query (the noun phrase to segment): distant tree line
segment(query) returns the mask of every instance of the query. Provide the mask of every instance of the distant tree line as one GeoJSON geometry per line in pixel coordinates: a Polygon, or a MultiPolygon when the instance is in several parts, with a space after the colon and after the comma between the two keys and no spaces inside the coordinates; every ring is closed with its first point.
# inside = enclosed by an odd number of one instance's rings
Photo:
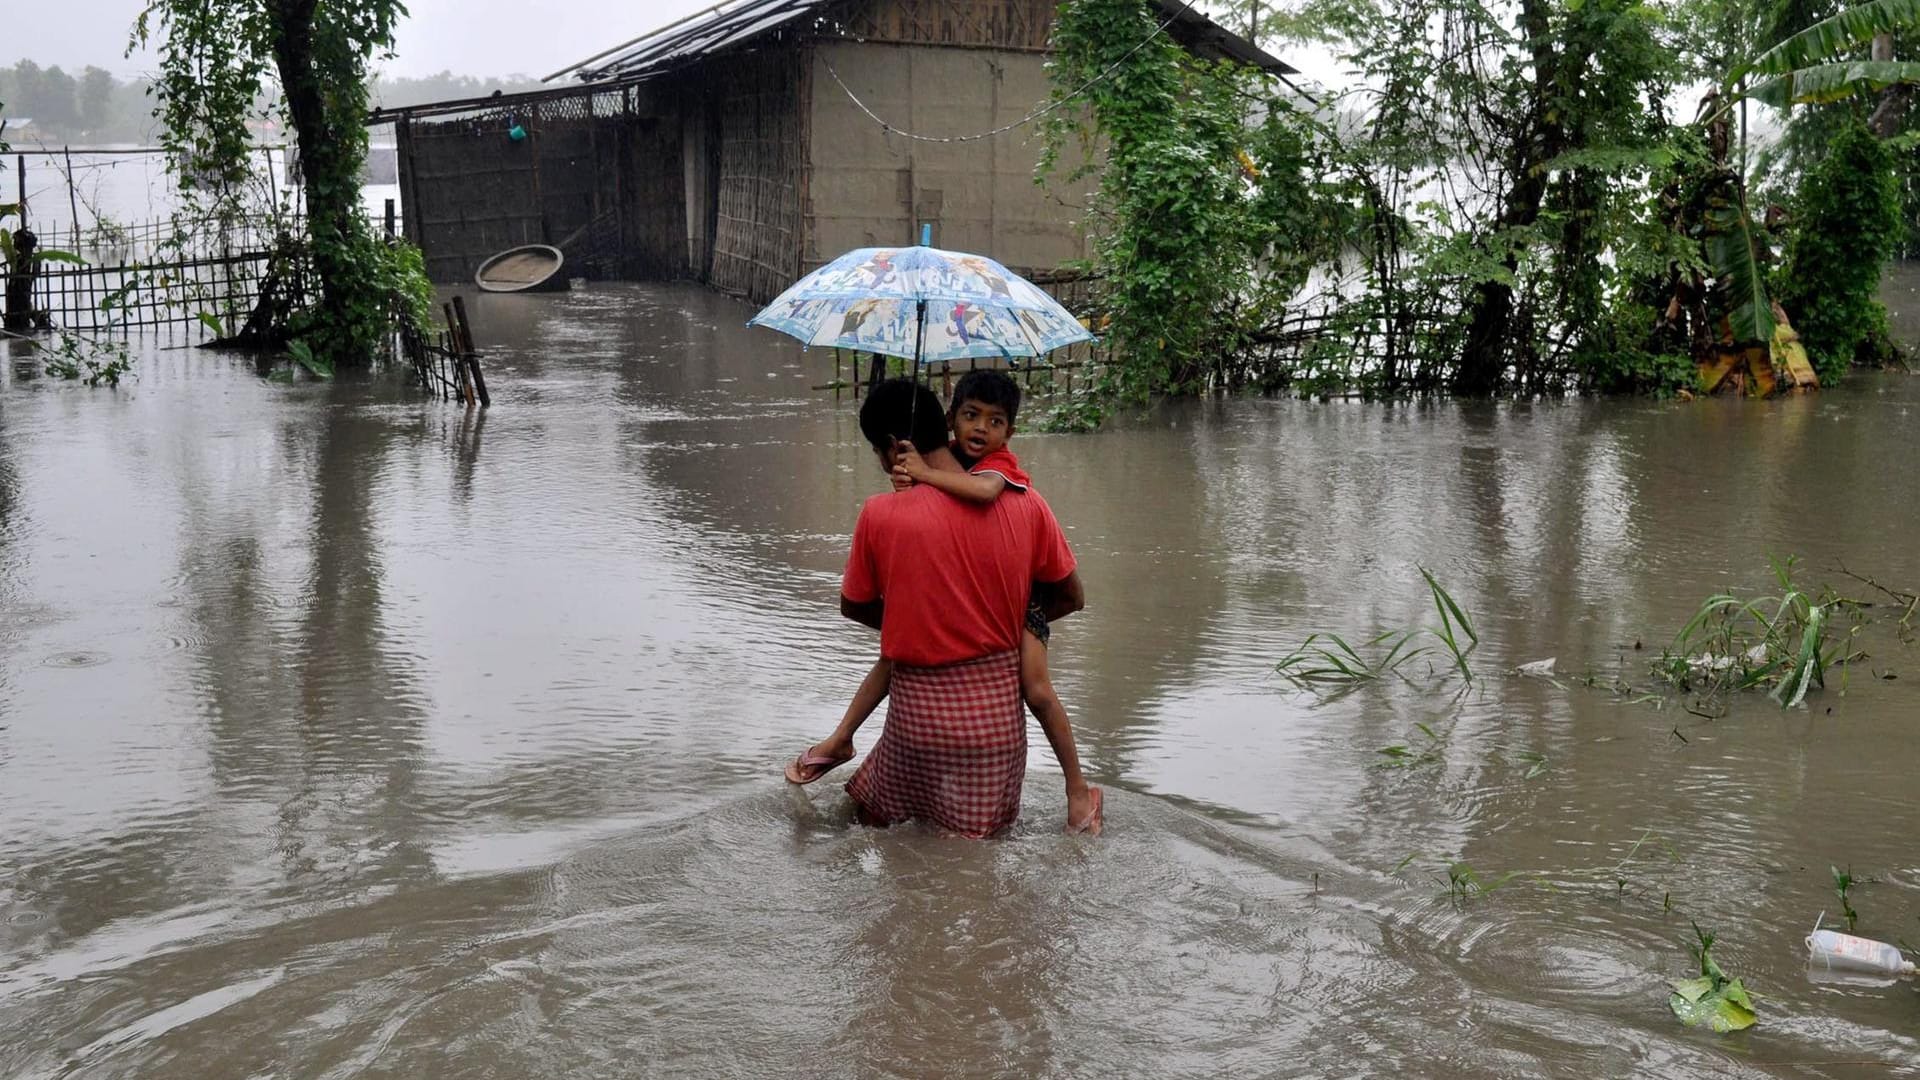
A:
{"type": "Polygon", "coordinates": [[[145,80],[122,81],[104,69],[87,65],[76,77],[57,65],[44,68],[32,60],[23,60],[11,67],[0,67],[0,100],[7,102],[6,116],[16,119],[31,119],[41,139],[104,142],[143,141],[155,127],[145,80]]]}
{"type": "MultiPolygon", "coordinates": [[[[87,65],[77,76],[56,65],[44,68],[30,59],[0,69],[0,102],[5,102],[4,117],[33,120],[39,142],[91,144],[151,141],[158,136],[149,81],[139,77],[123,80],[101,68],[87,65]]],[[[520,74],[491,79],[443,72],[420,78],[373,77],[369,86],[369,101],[378,107],[393,108],[445,100],[487,96],[497,90],[510,94],[542,87],[538,81],[520,74]]]]}
{"type": "Polygon", "coordinates": [[[369,86],[369,98],[372,104],[385,110],[434,102],[487,96],[497,91],[508,94],[550,88],[536,79],[517,74],[500,77],[455,76],[449,70],[420,78],[399,78],[376,75],[369,86]]]}

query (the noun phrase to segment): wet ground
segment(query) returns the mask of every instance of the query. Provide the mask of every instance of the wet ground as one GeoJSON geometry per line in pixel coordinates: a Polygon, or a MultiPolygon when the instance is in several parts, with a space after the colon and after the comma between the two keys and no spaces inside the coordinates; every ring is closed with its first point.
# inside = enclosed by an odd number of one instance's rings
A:
{"type": "Polygon", "coordinates": [[[742,325],[749,309],[697,288],[601,286],[546,298],[485,297],[474,310],[496,406],[484,416],[425,400],[393,381],[265,382],[242,360],[150,350],[121,391],[88,391],[7,362],[0,380],[0,1077],[689,1076],[1920,1076],[1920,996],[1913,988],[1811,981],[1801,938],[1835,900],[1829,866],[1852,867],[1862,934],[1919,942],[1920,655],[1880,627],[1860,639],[1872,656],[1791,711],[1754,694],[1711,721],[1647,692],[1647,662],[1711,591],[1769,587],[1768,554],[1799,554],[1802,581],[1850,586],[1839,565],[1911,590],[1920,585],[1920,381],[1887,374],[1793,401],[1394,405],[1250,400],[1167,407],[1090,438],[1021,434],[1015,444],[1071,533],[1091,604],[1054,634],[1054,669],[1093,778],[1110,790],[1105,837],[1063,837],[1060,781],[1036,729],[1026,813],[1014,836],[983,843],[852,827],[837,783],[787,788],[778,764],[829,728],[874,653],[874,638],[836,614],[837,575],[858,502],[884,486],[846,404],[821,391],[829,361],[742,325]],[[1355,636],[1433,619],[1418,566],[1430,568],[1479,621],[1471,690],[1417,678],[1316,697],[1275,679],[1272,664],[1315,629],[1355,636]],[[1667,979],[1689,976],[1694,920],[1760,998],[1757,1027],[1725,1037],[1682,1029],[1667,1010],[1667,979]],[[1450,898],[1446,870],[1459,863],[1496,890],[1450,898]],[[1506,674],[1552,656],[1556,680],[1506,674]]]}

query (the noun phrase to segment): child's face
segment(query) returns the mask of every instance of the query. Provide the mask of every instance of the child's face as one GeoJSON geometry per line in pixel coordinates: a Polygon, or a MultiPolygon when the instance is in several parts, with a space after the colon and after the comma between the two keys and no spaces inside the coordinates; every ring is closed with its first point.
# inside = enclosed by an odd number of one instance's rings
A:
{"type": "Polygon", "coordinates": [[[952,431],[963,452],[970,458],[977,459],[1004,447],[1012,433],[1012,425],[1005,408],[969,399],[955,406],[950,419],[952,431]]]}

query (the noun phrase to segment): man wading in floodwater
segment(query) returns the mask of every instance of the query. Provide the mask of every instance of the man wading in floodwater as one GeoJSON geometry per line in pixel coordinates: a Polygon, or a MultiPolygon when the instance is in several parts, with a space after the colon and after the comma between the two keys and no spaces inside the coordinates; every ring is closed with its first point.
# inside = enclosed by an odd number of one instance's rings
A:
{"type": "MultiPolygon", "coordinates": [[[[983,837],[1007,828],[1018,816],[1025,767],[1026,741],[1018,654],[1034,583],[1045,584],[1045,613],[1050,622],[1080,609],[1084,602],[1072,552],[1048,505],[1034,491],[981,504],[962,500],[925,484],[867,500],[857,523],[842,586],[842,614],[881,631],[881,654],[892,662],[887,726],[847,788],[864,823],[883,826],[916,818],[965,836],[983,837]]],[[[897,461],[893,446],[908,439],[932,466],[957,468],[947,448],[944,411],[931,391],[906,379],[893,379],[874,387],[860,413],[861,429],[890,475],[897,461]]],[[[1081,779],[1071,731],[1062,723],[1044,728],[1068,778],[1068,822],[1099,828],[1098,793],[1081,779]]]]}

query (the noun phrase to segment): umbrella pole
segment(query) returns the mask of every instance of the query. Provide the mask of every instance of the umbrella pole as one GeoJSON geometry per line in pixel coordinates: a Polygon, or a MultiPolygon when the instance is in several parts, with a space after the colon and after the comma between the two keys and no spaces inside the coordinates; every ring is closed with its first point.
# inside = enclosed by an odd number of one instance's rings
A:
{"type": "Polygon", "coordinates": [[[917,413],[919,378],[924,341],[926,306],[925,299],[917,302],[916,346],[911,377],[913,386],[910,401],[908,436],[907,441],[912,444],[917,413]]]}

